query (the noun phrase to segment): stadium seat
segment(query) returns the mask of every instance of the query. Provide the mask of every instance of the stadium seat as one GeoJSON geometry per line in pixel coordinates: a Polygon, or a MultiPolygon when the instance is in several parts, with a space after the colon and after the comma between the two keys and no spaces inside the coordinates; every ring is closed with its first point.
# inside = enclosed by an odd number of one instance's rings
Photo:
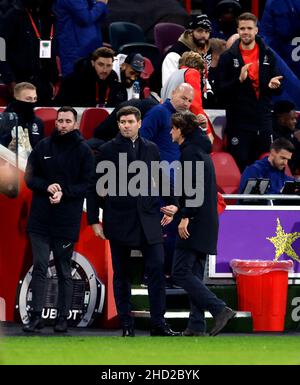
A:
{"type": "Polygon", "coordinates": [[[215,152],[222,152],[224,149],[224,144],[222,139],[220,139],[218,135],[216,135],[214,131],[212,132],[214,139],[214,140],[212,144],[212,151],[215,152]]]}
{"type": "Polygon", "coordinates": [[[145,38],[143,29],[139,25],[129,22],[117,21],[119,22],[114,22],[110,23],[109,28],[109,35],[110,43],[113,49],[117,53],[119,53],[119,47],[125,44],[135,42],[145,42],[145,38]]]}
{"type": "Polygon", "coordinates": [[[218,152],[210,154],[215,168],[217,186],[219,192],[227,194],[234,194],[238,192],[239,187],[240,183],[241,175],[240,171],[233,157],[229,153],[225,152],[218,152]]]}
{"type": "Polygon", "coordinates": [[[145,67],[144,66],[144,71],[142,72],[140,77],[145,80],[148,80],[154,71],[154,68],[152,64],[151,60],[146,57],[144,57],[145,67]]]}
{"type": "Polygon", "coordinates": [[[45,137],[51,135],[52,132],[55,127],[55,122],[57,115],[57,110],[53,107],[37,107],[34,112],[36,116],[40,118],[43,121],[44,125],[44,133],[45,137]]]}
{"type": "Polygon", "coordinates": [[[159,50],[156,45],[148,43],[136,42],[138,43],[130,43],[122,45],[119,49],[119,53],[125,54],[127,55],[131,53],[139,53],[150,60],[154,68],[154,70],[159,70],[161,65],[160,60],[160,54],[159,50]]]}
{"type": "Polygon", "coordinates": [[[1,83],[0,86],[0,106],[7,106],[11,98],[9,94],[8,87],[7,85],[1,83]]]}
{"type": "Polygon", "coordinates": [[[109,112],[102,108],[93,107],[89,108],[86,108],[82,114],[82,115],[80,123],[80,131],[81,133],[85,139],[89,139],[93,136],[95,128],[103,121],[106,119],[109,114],[109,112]]]}
{"type": "Polygon", "coordinates": [[[183,25],[172,23],[167,22],[163,23],[157,23],[154,27],[154,41],[160,52],[161,57],[163,56],[167,49],[174,44],[185,29],[183,25]]]}

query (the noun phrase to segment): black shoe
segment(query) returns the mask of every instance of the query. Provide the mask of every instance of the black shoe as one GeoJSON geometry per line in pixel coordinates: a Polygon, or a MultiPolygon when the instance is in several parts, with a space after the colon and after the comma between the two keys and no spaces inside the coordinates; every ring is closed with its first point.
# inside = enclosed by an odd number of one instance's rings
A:
{"type": "Polygon", "coordinates": [[[54,327],[54,331],[57,332],[66,332],[68,331],[68,327],[67,318],[65,317],[59,317],[56,322],[56,323],[54,327]]]}
{"type": "Polygon", "coordinates": [[[148,276],[144,275],[140,286],[143,288],[147,288],[148,286],[148,276]]]}
{"type": "Polygon", "coordinates": [[[44,323],[41,317],[39,316],[35,316],[37,317],[33,317],[28,324],[24,325],[22,329],[23,329],[24,332],[36,332],[40,330],[44,327],[44,323]]]}
{"type": "Polygon", "coordinates": [[[175,336],[180,336],[183,334],[180,332],[176,332],[172,330],[171,329],[167,324],[165,325],[164,325],[157,327],[151,329],[150,334],[152,336],[170,336],[168,337],[175,336]]]}
{"type": "Polygon", "coordinates": [[[133,328],[123,328],[122,338],[123,337],[133,337],[135,336],[135,332],[133,328]]]}
{"type": "Polygon", "coordinates": [[[204,336],[207,335],[203,332],[197,331],[187,328],[182,332],[182,336],[204,336]]]}
{"type": "Polygon", "coordinates": [[[236,312],[231,309],[232,308],[226,307],[215,317],[215,323],[209,334],[211,335],[209,336],[216,336],[226,325],[236,314],[236,312]]]}

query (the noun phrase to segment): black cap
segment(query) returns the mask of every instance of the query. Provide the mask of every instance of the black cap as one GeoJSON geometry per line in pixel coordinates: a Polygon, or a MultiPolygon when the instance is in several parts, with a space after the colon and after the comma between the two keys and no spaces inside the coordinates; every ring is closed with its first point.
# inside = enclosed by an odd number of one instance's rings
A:
{"type": "Polygon", "coordinates": [[[285,113],[289,113],[290,111],[295,110],[295,104],[287,100],[281,100],[274,103],[274,108],[273,110],[276,115],[279,114],[285,113]]]}
{"type": "Polygon", "coordinates": [[[137,53],[130,53],[126,58],[124,62],[128,64],[132,67],[134,71],[138,72],[142,72],[144,71],[145,63],[144,58],[141,54],[137,53]]]}
{"type": "Polygon", "coordinates": [[[210,32],[211,30],[211,23],[206,14],[202,14],[200,15],[192,15],[190,20],[188,23],[187,27],[190,29],[194,30],[198,28],[201,28],[210,32]]]}

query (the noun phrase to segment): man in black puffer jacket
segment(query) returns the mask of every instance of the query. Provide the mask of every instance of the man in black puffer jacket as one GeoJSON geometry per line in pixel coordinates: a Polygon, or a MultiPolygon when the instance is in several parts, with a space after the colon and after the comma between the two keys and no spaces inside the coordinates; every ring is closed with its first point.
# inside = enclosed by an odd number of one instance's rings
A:
{"type": "Polygon", "coordinates": [[[77,129],[77,112],[71,107],[63,107],[58,110],[56,124],[56,129],[51,136],[46,138],[38,143],[30,154],[25,174],[25,180],[29,188],[33,191],[33,195],[27,230],[31,241],[33,256],[32,291],[32,310],[30,322],[22,328],[26,332],[33,332],[43,327],[41,316],[44,302],[47,272],[50,251],[53,251],[53,255],[57,272],[59,285],[58,304],[59,315],[54,330],[58,332],[63,332],[67,330],[67,319],[71,304],[73,290],[71,272],[71,261],[74,245],[78,238],[84,198],[89,181],[93,171],[94,162],[92,153],[77,129]]]}

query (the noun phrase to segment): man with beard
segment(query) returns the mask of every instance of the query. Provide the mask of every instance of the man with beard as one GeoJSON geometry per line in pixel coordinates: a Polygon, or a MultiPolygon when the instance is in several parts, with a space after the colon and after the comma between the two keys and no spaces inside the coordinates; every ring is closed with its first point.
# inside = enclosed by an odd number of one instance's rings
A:
{"type": "Polygon", "coordinates": [[[204,69],[202,75],[202,80],[201,87],[203,96],[206,97],[207,93],[211,91],[211,88],[208,81],[208,74],[211,64],[212,54],[209,42],[209,39],[211,31],[211,23],[206,14],[200,15],[193,15],[188,25],[188,29],[184,31],[175,44],[170,48],[165,57],[162,64],[162,86],[164,86],[170,75],[178,69],[179,60],[182,54],[187,51],[193,51],[198,53],[201,55],[204,62],[204,69]]]}
{"type": "Polygon", "coordinates": [[[284,138],[278,138],[271,144],[269,155],[257,161],[246,168],[241,176],[240,187],[240,192],[243,192],[249,179],[256,179],[261,178],[270,180],[270,183],[265,193],[268,194],[280,194],[283,187],[286,181],[293,181],[296,179],[285,174],[285,168],[295,152],[295,147],[290,141],[284,138]]]}
{"type": "Polygon", "coordinates": [[[250,13],[243,13],[238,18],[238,29],[239,39],[233,43],[230,49],[222,54],[219,61],[218,68],[220,95],[224,102],[227,120],[226,129],[228,150],[235,159],[241,171],[248,165],[252,163],[263,153],[268,151],[273,139],[272,120],[272,96],[279,93],[282,79],[277,69],[275,56],[272,51],[268,48],[257,34],[258,32],[256,16],[250,13]]]}
{"type": "Polygon", "coordinates": [[[87,57],[81,59],[76,63],[73,73],[65,77],[63,81],[58,95],[55,101],[57,105],[68,105],[84,107],[102,106],[109,107],[115,107],[120,103],[127,100],[127,95],[125,81],[122,85],[118,80],[117,74],[113,71],[114,51],[107,47],[99,47],[92,54],[87,57]]]}
{"type": "MultiPolygon", "coordinates": [[[[28,130],[29,141],[31,148],[34,148],[37,143],[44,137],[44,129],[43,122],[39,118],[35,116],[34,112],[34,108],[37,101],[37,97],[36,88],[33,84],[25,82],[17,84],[14,89],[14,99],[6,108],[5,112],[13,112],[17,114],[18,120],[18,126],[22,126],[23,130],[28,130]]],[[[16,151],[16,140],[12,138],[11,130],[13,127],[2,132],[0,138],[0,143],[12,151],[16,151]]]]}
{"type": "Polygon", "coordinates": [[[30,312],[30,321],[22,327],[24,332],[37,332],[43,328],[42,312],[46,299],[48,265],[50,253],[52,250],[58,281],[58,294],[57,301],[58,315],[54,327],[54,332],[66,332],[68,327],[67,321],[72,303],[73,287],[71,260],[75,243],[78,239],[84,199],[88,185],[93,172],[94,161],[92,153],[78,130],[77,113],[73,107],[64,106],[58,109],[55,124],[56,128],[51,135],[38,143],[29,156],[25,172],[25,181],[28,187],[32,192],[32,200],[27,227],[27,231],[32,248],[33,266],[31,286],[32,292],[32,302],[30,312]]]}
{"type": "Polygon", "coordinates": [[[119,82],[125,85],[127,92],[127,98],[128,100],[133,98],[133,86],[132,88],[134,82],[140,79],[140,75],[144,70],[145,64],[144,59],[142,55],[138,53],[130,53],[129,55],[119,54],[116,57],[113,64],[113,70],[117,73],[119,82]]]}
{"type": "Polygon", "coordinates": [[[36,85],[39,104],[43,106],[51,105],[58,88],[58,72],[56,60],[54,26],[54,20],[51,14],[51,6],[52,0],[22,0],[12,4],[11,9],[5,13],[2,20],[1,35],[5,40],[6,46],[6,61],[1,70],[1,81],[8,85],[12,95],[15,84],[21,82],[29,82],[36,85]]]}

